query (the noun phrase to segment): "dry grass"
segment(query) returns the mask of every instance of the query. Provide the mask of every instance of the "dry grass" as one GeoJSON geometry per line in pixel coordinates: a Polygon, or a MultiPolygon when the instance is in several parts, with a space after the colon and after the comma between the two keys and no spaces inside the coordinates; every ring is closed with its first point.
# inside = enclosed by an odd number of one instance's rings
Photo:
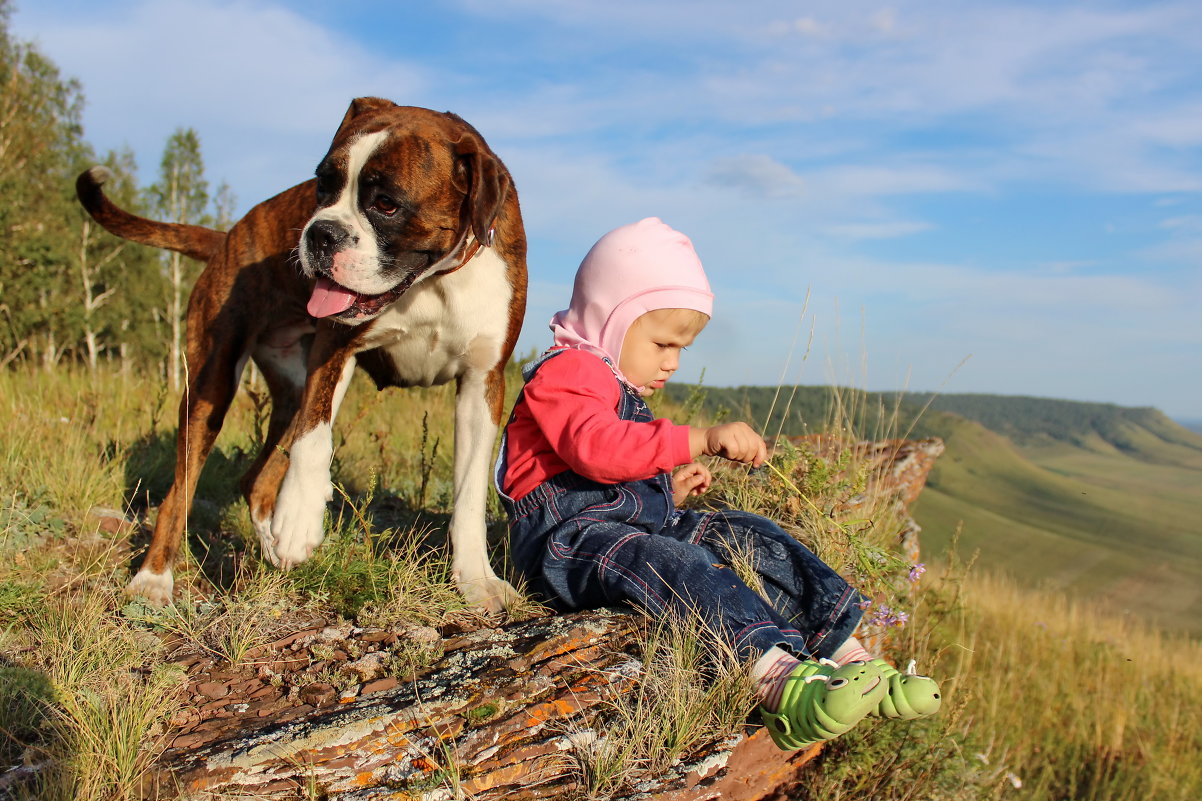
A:
{"type": "Polygon", "coordinates": [[[1202,647],[1194,640],[1171,638],[1060,595],[1022,590],[1013,581],[959,565],[953,554],[947,572],[926,578],[915,596],[916,611],[909,626],[895,634],[897,652],[929,654],[919,665],[941,679],[945,706],[936,718],[912,723],[884,722],[864,724],[827,747],[798,801],[846,799],[957,801],[961,799],[1039,799],[1043,801],[1123,801],[1202,798],[1202,767],[1195,757],[1202,745],[1202,647]]]}
{"type": "MultiPolygon", "coordinates": [[[[327,544],[305,568],[285,575],[259,562],[255,553],[236,557],[233,577],[218,585],[206,576],[199,560],[186,557],[177,573],[183,593],[175,605],[159,610],[126,599],[121,592],[130,574],[129,530],[113,536],[97,530],[87,511],[98,505],[133,514],[166,489],[174,446],[172,400],[151,380],[67,371],[56,373],[0,372],[0,521],[0,747],[5,766],[24,762],[27,767],[9,776],[0,791],[14,798],[131,800],[152,792],[145,772],[159,751],[159,721],[174,708],[182,673],[161,663],[161,635],[187,640],[234,665],[270,635],[282,613],[307,605],[359,615],[375,625],[437,623],[466,612],[450,580],[444,551],[426,541],[445,513],[398,527],[377,527],[370,509],[374,485],[346,495],[327,544]]],[[[341,446],[341,464],[357,471],[363,463],[376,462],[392,476],[391,509],[407,506],[406,494],[437,496],[449,485],[450,465],[434,446],[449,425],[451,395],[437,390],[397,394],[405,420],[431,402],[441,413],[425,433],[386,422],[398,409],[361,390],[349,397],[343,413],[359,417],[363,429],[341,446]],[[382,454],[415,454],[412,464],[398,457],[380,458],[382,454]]],[[[208,547],[196,529],[225,534],[225,542],[250,534],[235,484],[261,440],[262,402],[254,393],[242,393],[227,418],[226,429],[201,481],[191,544],[208,547]]]]}
{"type": "Polygon", "coordinates": [[[19,788],[19,793],[42,799],[139,799],[143,777],[155,750],[154,725],[174,707],[174,690],[181,685],[182,672],[172,666],[153,666],[160,641],[126,625],[117,612],[118,599],[104,587],[82,586],[52,595],[29,615],[26,625],[15,638],[15,650],[25,654],[24,669],[36,672],[44,680],[46,692],[39,697],[26,692],[22,701],[34,707],[45,723],[26,748],[25,758],[41,766],[32,782],[19,788]]]}
{"type": "MultiPolygon", "coordinates": [[[[8,764],[26,763],[24,778],[4,791],[17,798],[136,799],[157,748],[157,722],[171,710],[179,675],[161,668],[157,632],[172,631],[235,663],[266,636],[281,605],[313,604],[383,626],[432,623],[466,613],[452,586],[438,538],[449,506],[452,392],[445,388],[378,395],[357,385],[344,404],[335,474],[348,494],[332,516],[329,539],[306,568],[285,575],[259,565],[253,544],[240,554],[232,581],[208,582],[198,559],[181,571],[192,594],[157,618],[128,605],[119,593],[130,573],[129,533],[97,533],[85,514],[94,505],[137,511],[157,502],[169,479],[175,399],[163,397],[157,382],[111,374],[0,372],[0,701],[0,754],[8,764]]],[[[895,550],[898,519],[890,502],[863,496],[864,468],[849,451],[825,456],[799,451],[779,455],[772,470],[756,474],[723,469],[710,500],[773,516],[868,593],[910,613],[908,625],[882,630],[889,651],[942,679],[947,700],[944,712],[929,722],[864,724],[826,748],[803,797],[821,799],[1165,799],[1202,797],[1201,654],[1197,640],[1173,639],[1055,595],[1027,592],[983,572],[958,569],[911,584],[895,550]]],[[[688,632],[652,629],[643,652],[635,691],[612,709],[606,738],[583,746],[582,775],[598,797],[742,727],[751,704],[744,672],[732,659],[725,673],[698,656],[712,647],[688,632]]],[[[233,407],[198,496],[213,509],[194,518],[195,535],[249,536],[235,482],[260,440],[261,406],[244,393],[233,407]]],[[[847,431],[847,419],[874,419],[868,435],[905,434],[887,410],[864,416],[851,395],[838,400],[828,429],[847,431]]]]}
{"type": "Polygon", "coordinates": [[[1012,580],[979,575],[964,587],[965,616],[954,671],[964,692],[970,693],[975,729],[983,736],[985,759],[1007,766],[1031,797],[1087,799],[1202,798],[1202,698],[1202,646],[1197,641],[1163,635],[1132,619],[1116,617],[1055,594],[1020,590],[1012,580]]]}
{"type": "Polygon", "coordinates": [[[634,686],[611,701],[597,736],[592,731],[570,733],[584,794],[591,798],[604,798],[643,779],[659,777],[682,758],[692,756],[742,730],[755,703],[748,672],[728,646],[710,634],[700,621],[680,621],[667,618],[647,625],[640,643],[640,659],[618,668],[634,686]]]}
{"type": "MultiPolygon", "coordinates": [[[[635,689],[616,698],[602,728],[604,735],[594,740],[575,734],[584,790],[590,798],[601,798],[659,775],[683,758],[693,756],[745,728],[756,702],[745,668],[727,646],[705,632],[700,622],[664,620],[649,628],[642,645],[643,657],[635,689]]],[[[710,494],[694,503],[704,507],[744,509],[781,521],[794,535],[871,597],[886,599],[895,610],[901,601],[912,611],[921,598],[909,575],[910,566],[897,551],[902,523],[894,497],[869,490],[868,465],[851,446],[855,439],[849,436],[844,447],[825,453],[782,446],[764,471],[752,475],[744,468],[715,463],[715,482],[710,494]]],[[[888,633],[892,647],[904,646],[905,655],[928,665],[935,661],[927,637],[902,636],[894,625],[888,633]]],[[[763,591],[751,553],[736,554],[731,567],[751,588],[763,591]]],[[[886,633],[878,627],[864,627],[879,639],[886,633]]]]}

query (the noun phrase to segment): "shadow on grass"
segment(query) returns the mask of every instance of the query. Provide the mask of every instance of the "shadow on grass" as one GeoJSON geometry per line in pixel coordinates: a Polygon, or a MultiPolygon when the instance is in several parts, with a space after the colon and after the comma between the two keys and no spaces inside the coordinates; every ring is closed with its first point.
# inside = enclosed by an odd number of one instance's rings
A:
{"type": "MultiPolygon", "coordinates": [[[[189,520],[185,546],[197,563],[203,581],[226,592],[233,586],[246,550],[244,538],[226,525],[243,503],[239,489],[239,480],[254,460],[255,454],[240,447],[219,447],[212,449],[199,478],[189,520]]],[[[151,431],[129,446],[124,478],[125,492],[130,513],[140,520],[148,521],[165,496],[174,478],[176,443],[175,431],[151,431]]],[[[139,569],[150,541],[153,527],[148,523],[138,527],[131,539],[131,575],[139,569]]]]}
{"type": "Polygon", "coordinates": [[[57,736],[50,725],[50,710],[55,700],[55,692],[48,677],[41,672],[14,664],[0,656],[0,798],[19,798],[22,791],[35,798],[39,774],[46,762],[45,755],[51,745],[50,739],[57,736]]]}
{"type": "MultiPolygon", "coordinates": [[[[198,574],[192,582],[199,591],[206,586],[223,593],[232,591],[254,562],[263,561],[257,541],[239,521],[245,521],[246,510],[239,488],[240,477],[251,466],[256,454],[242,447],[214,447],[200,477],[189,520],[185,546],[195,562],[198,574]]],[[[331,524],[327,528],[327,540],[313,557],[318,560],[322,550],[333,547],[330,538],[348,536],[344,529],[361,529],[355,518],[362,514],[369,522],[368,531],[348,535],[371,542],[373,556],[386,557],[394,552],[417,553],[422,559],[449,557],[448,533],[451,515],[446,509],[419,505],[413,493],[376,488],[372,492],[353,491],[346,497],[337,496],[327,507],[331,524]]],[[[130,512],[143,521],[150,521],[173,481],[176,441],[174,432],[150,432],[130,446],[124,479],[130,512]]],[[[506,528],[503,520],[493,520],[488,526],[488,541],[498,573],[508,573],[505,548],[506,528]]],[[[152,525],[139,526],[131,539],[130,575],[139,570],[151,538],[152,525]]],[[[187,581],[186,571],[177,570],[177,580],[187,581]]]]}
{"type": "MultiPolygon", "coordinates": [[[[414,501],[403,494],[392,493],[388,491],[377,491],[368,509],[371,515],[373,527],[378,531],[390,530],[396,532],[418,532],[422,535],[421,545],[425,550],[445,550],[448,560],[451,555],[449,537],[451,513],[443,509],[418,506],[414,501]]],[[[508,528],[504,516],[487,520],[486,525],[487,547],[497,574],[512,580],[510,563],[508,557],[508,528]]],[[[340,514],[350,515],[358,498],[352,495],[350,504],[339,498],[329,508],[334,520],[338,520],[340,514]]]]}

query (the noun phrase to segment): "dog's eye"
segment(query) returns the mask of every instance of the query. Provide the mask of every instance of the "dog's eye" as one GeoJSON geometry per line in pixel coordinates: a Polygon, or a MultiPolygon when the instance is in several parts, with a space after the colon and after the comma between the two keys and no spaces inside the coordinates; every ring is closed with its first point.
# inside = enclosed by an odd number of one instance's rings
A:
{"type": "Polygon", "coordinates": [[[375,198],[372,204],[371,208],[386,216],[393,216],[397,211],[399,207],[391,198],[385,195],[382,195],[375,198]]]}

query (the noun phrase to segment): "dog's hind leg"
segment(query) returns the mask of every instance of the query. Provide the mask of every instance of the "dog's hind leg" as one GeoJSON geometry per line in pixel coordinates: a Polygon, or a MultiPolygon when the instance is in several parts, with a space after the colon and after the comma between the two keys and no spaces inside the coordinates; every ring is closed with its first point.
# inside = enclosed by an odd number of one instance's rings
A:
{"type": "MultiPolygon", "coordinates": [[[[142,565],[126,590],[131,594],[141,596],[155,604],[164,605],[171,602],[174,583],[172,569],[186,528],[188,515],[200,473],[220,430],[238,384],[244,339],[239,326],[222,332],[220,336],[189,336],[187,359],[190,368],[188,384],[180,405],[174,480],[160,507],[151,542],[142,565]]],[[[198,322],[190,312],[189,327],[198,322]]]]}

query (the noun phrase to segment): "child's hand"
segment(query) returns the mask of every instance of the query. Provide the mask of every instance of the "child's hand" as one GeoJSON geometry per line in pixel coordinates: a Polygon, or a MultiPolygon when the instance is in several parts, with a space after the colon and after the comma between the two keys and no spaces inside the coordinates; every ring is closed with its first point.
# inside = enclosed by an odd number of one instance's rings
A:
{"type": "Polygon", "coordinates": [[[750,464],[755,467],[761,466],[767,459],[767,450],[765,442],[750,426],[742,422],[733,422],[702,429],[690,429],[690,444],[693,455],[717,455],[733,461],[750,464]]]}
{"type": "Polygon", "coordinates": [[[705,428],[690,428],[690,448],[692,456],[713,455],[759,467],[767,460],[767,449],[763,439],[750,426],[742,422],[733,422],[705,428]]]}
{"type": "Polygon", "coordinates": [[[672,476],[673,502],[675,506],[680,506],[689,495],[699,495],[707,491],[712,482],[712,474],[706,466],[697,462],[693,462],[678,469],[672,476]]]}

